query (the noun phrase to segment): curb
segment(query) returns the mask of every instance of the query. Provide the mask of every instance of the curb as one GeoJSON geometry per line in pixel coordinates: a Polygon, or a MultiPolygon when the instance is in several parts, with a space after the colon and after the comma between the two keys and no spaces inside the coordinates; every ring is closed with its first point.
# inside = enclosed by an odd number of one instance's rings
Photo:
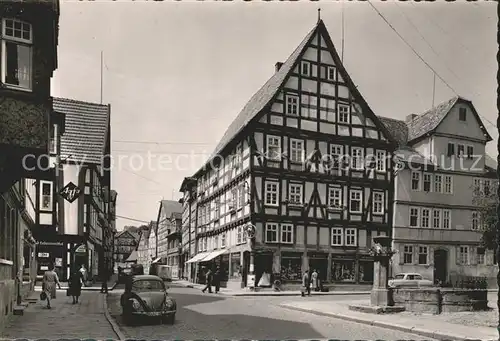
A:
{"type": "Polygon", "coordinates": [[[127,338],[120,329],[120,328],[110,314],[108,310],[107,298],[108,294],[105,295],[104,304],[104,313],[105,317],[110,324],[113,330],[118,337],[118,340],[127,340],[127,338]]]}
{"type": "Polygon", "coordinates": [[[331,317],[353,322],[389,329],[410,333],[439,340],[468,341],[481,341],[481,339],[471,338],[458,335],[423,329],[422,328],[410,327],[397,324],[393,324],[385,322],[370,320],[334,313],[324,313],[313,310],[284,305],[280,305],[280,307],[291,310],[299,311],[321,316],[331,317]]]}

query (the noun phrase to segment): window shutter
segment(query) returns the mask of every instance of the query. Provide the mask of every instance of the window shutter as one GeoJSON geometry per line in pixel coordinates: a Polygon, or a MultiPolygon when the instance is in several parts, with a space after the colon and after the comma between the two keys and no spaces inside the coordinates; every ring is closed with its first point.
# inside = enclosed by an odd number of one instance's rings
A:
{"type": "Polygon", "coordinates": [[[399,246],[399,265],[403,265],[404,263],[404,246],[405,245],[401,244],[399,246]]]}
{"type": "Polygon", "coordinates": [[[459,265],[460,265],[460,246],[456,246],[456,264],[459,265]]]}

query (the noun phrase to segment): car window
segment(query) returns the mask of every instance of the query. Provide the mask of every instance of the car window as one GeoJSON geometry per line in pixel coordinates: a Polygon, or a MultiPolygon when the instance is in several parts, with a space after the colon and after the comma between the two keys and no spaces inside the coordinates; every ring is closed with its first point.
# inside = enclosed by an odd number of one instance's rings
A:
{"type": "Polygon", "coordinates": [[[395,279],[404,279],[404,274],[399,274],[395,276],[395,279]]]}
{"type": "Polygon", "coordinates": [[[132,286],[132,291],[139,292],[161,291],[164,291],[165,289],[163,282],[155,280],[138,280],[140,281],[135,281],[132,286]]]}
{"type": "Polygon", "coordinates": [[[415,275],[407,275],[407,279],[410,280],[414,280],[415,279],[415,275]]]}
{"type": "Polygon", "coordinates": [[[418,275],[415,275],[415,279],[418,280],[422,280],[423,279],[422,276],[418,275]]]}

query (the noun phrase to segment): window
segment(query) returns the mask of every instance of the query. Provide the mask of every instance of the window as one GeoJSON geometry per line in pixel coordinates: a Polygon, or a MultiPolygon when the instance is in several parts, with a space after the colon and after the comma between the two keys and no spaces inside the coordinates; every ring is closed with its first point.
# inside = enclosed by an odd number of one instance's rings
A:
{"type": "Polygon", "coordinates": [[[357,246],[357,232],[355,228],[347,228],[345,231],[345,245],[348,246],[357,246]]]}
{"type": "Polygon", "coordinates": [[[289,244],[293,244],[293,225],[289,224],[281,224],[281,243],[289,244]]]}
{"type": "Polygon", "coordinates": [[[278,204],[278,182],[266,181],[265,184],[265,203],[266,205],[277,206],[278,204]]]}
{"type": "Polygon", "coordinates": [[[404,264],[413,264],[413,246],[409,245],[405,245],[404,248],[404,258],[403,260],[404,264]]]}
{"type": "Polygon", "coordinates": [[[331,66],[328,66],[326,76],[327,76],[327,80],[334,81],[335,79],[335,67],[331,66]]]}
{"type": "Polygon", "coordinates": [[[360,190],[351,190],[350,193],[350,212],[353,213],[361,213],[362,211],[361,205],[362,191],[360,190]]]}
{"type": "Polygon", "coordinates": [[[490,180],[483,180],[483,194],[486,196],[490,195],[490,180]]]}
{"type": "Polygon", "coordinates": [[[386,152],[384,151],[379,151],[381,150],[377,151],[376,152],[376,170],[380,172],[385,172],[386,170],[386,152]]]}
{"type": "Polygon", "coordinates": [[[243,228],[242,226],[238,226],[237,229],[237,239],[236,243],[238,244],[242,244],[243,242],[243,228]]]}
{"type": "Polygon", "coordinates": [[[459,251],[459,263],[462,265],[468,265],[469,263],[469,250],[468,246],[460,246],[459,251]]]}
{"type": "Polygon", "coordinates": [[[310,76],[311,72],[311,66],[309,62],[307,62],[303,61],[301,64],[301,71],[302,75],[306,76],[310,76]]]}
{"type": "Polygon", "coordinates": [[[428,248],[425,246],[419,246],[418,263],[420,265],[424,265],[428,264],[428,248]]]}
{"type": "Polygon", "coordinates": [[[412,190],[417,191],[421,190],[420,189],[420,173],[418,172],[412,172],[412,181],[411,186],[412,190]]]}
{"type": "Polygon", "coordinates": [[[290,142],[290,161],[295,162],[303,162],[304,150],[304,141],[300,140],[291,139],[290,142]]]}
{"type": "Polygon", "coordinates": [[[473,211],[472,214],[471,225],[471,229],[474,230],[479,230],[479,212],[475,211],[473,211]]]}
{"type": "Polygon", "coordinates": [[[243,185],[239,187],[238,196],[239,203],[239,207],[242,208],[244,207],[246,203],[245,202],[245,185],[243,185]]]}
{"type": "Polygon", "coordinates": [[[442,191],[442,175],[435,174],[434,177],[434,192],[439,193],[443,192],[442,191]]]}
{"type": "Polygon", "coordinates": [[[441,228],[441,210],[439,209],[434,209],[433,212],[433,223],[432,227],[435,228],[441,228]]]}
{"type": "Polygon", "coordinates": [[[431,181],[432,177],[431,174],[427,173],[424,173],[423,176],[423,183],[424,191],[429,192],[430,192],[431,188],[431,181]]]}
{"type": "Polygon", "coordinates": [[[457,147],[458,151],[458,157],[463,157],[465,152],[464,153],[465,147],[463,144],[458,144],[458,149],[457,147]]]}
{"type": "Polygon", "coordinates": [[[214,236],[213,248],[216,249],[219,247],[219,239],[217,234],[216,236],[214,236]]]}
{"type": "Polygon", "coordinates": [[[1,43],[1,82],[7,86],[12,88],[30,90],[32,89],[32,28],[31,24],[14,19],[8,19],[4,18],[2,22],[1,43]]]}
{"type": "Polygon", "coordinates": [[[268,134],[267,139],[267,148],[266,155],[267,159],[272,160],[280,160],[281,158],[281,141],[280,137],[274,136],[269,136],[268,134]]]}
{"type": "Polygon", "coordinates": [[[337,170],[341,167],[340,162],[342,160],[343,154],[343,146],[341,145],[331,145],[330,148],[330,153],[332,160],[332,168],[333,170],[337,170]]]}
{"type": "Polygon", "coordinates": [[[336,208],[340,209],[342,206],[342,192],[341,188],[329,188],[328,202],[330,207],[332,208],[336,208]]]}
{"type": "Polygon", "coordinates": [[[331,245],[334,246],[342,246],[343,244],[343,229],[341,228],[332,228],[331,245]]]}
{"type": "Polygon", "coordinates": [[[52,127],[50,136],[49,147],[49,153],[52,154],[57,154],[57,150],[58,132],[58,125],[56,124],[55,123],[52,127]]]}
{"type": "Polygon", "coordinates": [[[449,156],[453,156],[455,153],[455,144],[453,143],[448,143],[447,155],[449,156]]]}
{"type": "Polygon", "coordinates": [[[294,204],[302,204],[302,185],[298,184],[289,184],[289,203],[294,204]]]}
{"type": "Polygon", "coordinates": [[[419,215],[419,211],[420,211],[418,207],[411,207],[410,210],[410,227],[418,227],[419,215]]]}
{"type": "Polygon", "coordinates": [[[453,185],[452,176],[450,175],[445,175],[444,178],[444,193],[448,194],[452,194],[453,192],[453,185]]]}
{"type": "Polygon", "coordinates": [[[231,190],[230,199],[228,204],[228,208],[231,212],[231,210],[236,210],[237,208],[237,188],[232,188],[231,190]]]}
{"type": "Polygon", "coordinates": [[[430,209],[424,208],[422,208],[422,216],[421,227],[424,228],[429,228],[430,213],[430,209]]]}
{"type": "Polygon", "coordinates": [[[296,95],[287,95],[286,98],[286,114],[293,115],[298,115],[298,96],[296,95]]]}
{"type": "Polygon", "coordinates": [[[220,217],[220,197],[217,197],[215,200],[215,212],[214,216],[215,219],[219,219],[220,217]]]}
{"type": "Polygon", "coordinates": [[[484,265],[486,263],[485,260],[485,252],[484,248],[480,247],[478,247],[476,252],[477,260],[477,264],[480,265],[484,265]]]}
{"type": "Polygon", "coordinates": [[[363,148],[356,147],[352,147],[351,163],[351,167],[354,169],[360,170],[363,169],[363,148]]]}
{"type": "Polygon", "coordinates": [[[467,146],[467,157],[468,159],[472,159],[473,158],[474,150],[473,146],[469,146],[471,145],[467,146]]]}
{"type": "Polygon", "coordinates": [[[341,123],[349,123],[349,106],[344,104],[339,104],[338,107],[338,122],[341,123]]]}
{"type": "Polygon", "coordinates": [[[466,121],[466,108],[460,108],[459,111],[459,120],[462,121],[466,121]]]}
{"type": "Polygon", "coordinates": [[[208,239],[206,238],[204,238],[204,242],[203,249],[205,251],[207,251],[208,247],[208,239]]]}
{"type": "Polygon", "coordinates": [[[52,182],[44,181],[40,181],[40,210],[45,211],[52,211],[53,209],[53,184],[52,182]]]}
{"type": "Polygon", "coordinates": [[[384,212],[385,203],[384,200],[384,193],[376,192],[374,192],[373,195],[373,214],[383,214],[384,212]]]}
{"type": "Polygon", "coordinates": [[[443,210],[443,226],[441,226],[445,229],[450,229],[451,227],[451,211],[449,210],[443,210]]]}
{"type": "Polygon", "coordinates": [[[266,243],[277,243],[278,241],[278,224],[276,223],[266,223],[265,239],[266,243]]]}
{"type": "Polygon", "coordinates": [[[227,247],[226,246],[226,241],[227,235],[226,237],[226,232],[223,232],[221,235],[221,248],[227,247]]]}

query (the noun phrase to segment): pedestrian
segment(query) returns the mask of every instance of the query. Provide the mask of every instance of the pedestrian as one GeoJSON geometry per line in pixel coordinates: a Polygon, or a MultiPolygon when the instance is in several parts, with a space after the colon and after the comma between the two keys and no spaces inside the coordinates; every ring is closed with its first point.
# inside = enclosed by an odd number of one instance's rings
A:
{"type": "Polygon", "coordinates": [[[204,294],[207,289],[208,289],[208,292],[211,293],[212,293],[212,286],[213,278],[213,274],[211,270],[212,269],[208,269],[208,270],[205,275],[206,285],[204,289],[202,291],[204,294]]]}
{"type": "Polygon", "coordinates": [[[214,275],[213,280],[215,287],[215,293],[218,293],[220,291],[221,273],[220,269],[221,268],[217,267],[214,275]]]}
{"type": "Polygon", "coordinates": [[[82,275],[84,286],[86,286],[87,278],[87,272],[85,267],[84,264],[81,264],[80,271],[82,275]]]}
{"type": "Polygon", "coordinates": [[[83,283],[83,276],[81,272],[78,269],[74,268],[69,278],[69,292],[72,297],[73,301],[72,304],[77,304],[80,296],[81,294],[81,290],[83,283]]]}
{"type": "Polygon", "coordinates": [[[54,270],[54,265],[50,263],[49,267],[49,271],[48,269],[44,274],[43,278],[42,289],[45,293],[46,294],[47,306],[48,309],[51,309],[51,299],[55,299],[56,297],[56,284],[61,290],[61,286],[57,274],[54,270]]]}
{"type": "Polygon", "coordinates": [[[318,274],[316,270],[314,269],[311,275],[311,289],[315,290],[313,291],[317,291],[319,290],[318,279],[318,274]]]}
{"type": "Polygon", "coordinates": [[[305,294],[306,291],[309,297],[311,292],[310,283],[309,270],[306,270],[303,276],[302,281],[302,285],[303,289],[301,293],[302,298],[303,296],[304,298],[305,294]]]}

